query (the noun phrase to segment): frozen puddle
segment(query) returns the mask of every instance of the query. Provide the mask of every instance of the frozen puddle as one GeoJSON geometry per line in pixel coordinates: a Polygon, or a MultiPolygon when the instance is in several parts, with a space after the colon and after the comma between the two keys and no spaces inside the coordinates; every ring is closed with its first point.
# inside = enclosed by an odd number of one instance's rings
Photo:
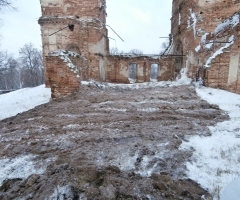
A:
{"type": "MultiPolygon", "coordinates": [[[[14,158],[8,158],[0,159],[0,186],[2,185],[3,181],[7,179],[22,178],[26,178],[32,174],[41,174],[45,171],[46,167],[37,168],[36,165],[36,164],[33,160],[37,157],[33,155],[24,155],[14,158]]],[[[51,160],[49,160],[44,161],[47,162],[51,160]]],[[[46,164],[43,166],[47,166],[46,164]]]]}
{"type": "Polygon", "coordinates": [[[186,164],[188,169],[187,176],[199,183],[202,187],[207,189],[213,196],[215,200],[219,199],[225,187],[233,180],[240,176],[240,140],[239,136],[240,124],[240,95],[234,94],[226,91],[208,88],[197,89],[198,95],[203,99],[207,100],[209,103],[216,104],[223,110],[227,111],[230,117],[230,120],[218,123],[217,125],[209,128],[213,136],[207,137],[194,136],[189,138],[189,142],[183,142],[180,148],[187,149],[194,148],[194,152],[190,162],[186,164]]]}

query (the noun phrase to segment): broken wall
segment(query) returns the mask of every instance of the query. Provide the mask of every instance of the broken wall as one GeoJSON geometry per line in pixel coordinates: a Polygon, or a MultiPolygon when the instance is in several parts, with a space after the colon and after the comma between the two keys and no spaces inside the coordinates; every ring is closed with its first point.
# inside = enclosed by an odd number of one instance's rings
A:
{"type": "Polygon", "coordinates": [[[169,58],[161,58],[157,56],[153,57],[154,56],[135,56],[131,55],[127,56],[119,55],[112,55],[107,57],[108,62],[107,63],[107,81],[117,83],[139,83],[146,82],[165,81],[172,80],[173,76],[173,68],[171,64],[173,59],[169,58]],[[136,77],[132,78],[130,74],[131,73],[131,69],[130,69],[132,64],[136,65],[135,73],[133,72],[134,73],[136,77]]]}
{"type": "MultiPolygon", "coordinates": [[[[173,3],[172,29],[173,41],[172,53],[176,53],[178,48],[178,43],[182,43],[182,48],[183,54],[187,56],[183,58],[182,67],[188,67],[188,75],[195,80],[203,79],[205,85],[207,86],[225,89],[234,92],[240,93],[239,82],[240,84],[239,75],[240,71],[239,66],[239,20],[240,0],[211,0],[207,1],[199,0],[174,0],[173,3]]],[[[174,64],[176,66],[176,60],[174,64]]]]}
{"type": "Polygon", "coordinates": [[[56,98],[70,94],[79,90],[80,86],[80,77],[79,68],[74,64],[72,63],[79,63],[80,57],[80,55],[73,52],[65,51],[56,51],[52,53],[51,53],[45,58],[46,60],[46,71],[48,75],[48,80],[51,90],[51,96],[52,98],[56,98]]]}
{"type": "Polygon", "coordinates": [[[46,85],[52,88],[53,97],[57,97],[66,95],[74,91],[78,90],[80,83],[76,78],[76,74],[71,72],[63,59],[64,55],[70,53],[77,53],[80,59],[73,59],[72,63],[77,69],[81,80],[87,80],[91,79],[99,81],[106,81],[120,83],[126,83],[171,80],[173,76],[172,63],[172,59],[163,59],[159,57],[143,56],[137,56],[133,55],[129,56],[117,55],[113,56],[109,55],[108,33],[106,27],[106,4],[105,0],[84,0],[80,1],[74,0],[41,0],[42,16],[38,21],[41,26],[46,85]],[[72,30],[68,29],[71,24],[72,30]],[[134,66],[133,70],[130,66],[134,66]]]}
{"type": "Polygon", "coordinates": [[[105,26],[106,7],[105,0],[80,0],[82,1],[74,0],[41,0],[42,16],[38,21],[41,27],[43,52],[45,71],[46,86],[51,87],[49,79],[52,75],[47,73],[50,70],[46,69],[50,66],[46,57],[52,52],[59,50],[66,50],[78,53],[82,59],[78,65],[82,81],[83,80],[93,79],[96,80],[105,80],[105,74],[101,72],[99,66],[105,66],[105,59],[101,58],[108,53],[108,45],[107,30],[105,26]],[[68,25],[75,25],[72,31],[68,28],[68,25]]]}

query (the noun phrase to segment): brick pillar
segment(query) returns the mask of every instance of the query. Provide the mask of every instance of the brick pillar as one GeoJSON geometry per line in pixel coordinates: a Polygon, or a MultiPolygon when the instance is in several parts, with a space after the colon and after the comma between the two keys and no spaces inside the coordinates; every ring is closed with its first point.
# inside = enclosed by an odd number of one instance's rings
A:
{"type": "Polygon", "coordinates": [[[48,74],[48,81],[50,85],[51,89],[51,97],[54,98],[58,98],[70,94],[79,90],[81,84],[79,75],[75,73],[74,72],[65,62],[57,56],[47,56],[46,59],[46,71],[48,74]]]}

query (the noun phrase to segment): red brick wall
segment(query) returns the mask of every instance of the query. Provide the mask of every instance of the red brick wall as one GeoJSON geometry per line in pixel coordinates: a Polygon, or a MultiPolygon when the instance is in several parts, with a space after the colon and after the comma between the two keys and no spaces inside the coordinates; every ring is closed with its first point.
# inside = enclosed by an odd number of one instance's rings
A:
{"type": "Polygon", "coordinates": [[[107,58],[108,62],[107,71],[107,81],[111,82],[122,83],[129,83],[129,66],[132,62],[137,64],[137,77],[136,81],[137,83],[146,82],[150,82],[150,71],[151,65],[152,63],[160,65],[159,66],[157,81],[165,81],[172,80],[173,76],[173,73],[172,58],[168,58],[162,59],[145,56],[135,56],[131,57],[117,56],[108,56],[107,58]]]}
{"type": "Polygon", "coordinates": [[[47,62],[46,70],[48,74],[48,81],[50,85],[52,98],[58,98],[62,96],[65,96],[79,90],[80,86],[80,80],[74,72],[68,67],[66,63],[64,63],[62,59],[61,59],[57,56],[50,56],[46,57],[46,64],[47,62]]]}
{"type": "MultiPolygon", "coordinates": [[[[207,1],[201,0],[173,0],[173,11],[172,24],[173,44],[172,53],[175,54],[177,42],[181,41],[183,45],[183,52],[187,57],[184,59],[182,67],[188,66],[188,75],[194,79],[203,78],[206,86],[220,88],[234,92],[240,93],[239,88],[239,77],[233,82],[230,70],[231,59],[234,53],[232,52],[239,52],[239,38],[240,36],[239,25],[232,28],[228,27],[221,32],[215,35],[212,33],[220,23],[234,15],[235,13],[240,11],[240,0],[233,1],[229,0],[215,1],[211,0],[207,1]],[[233,45],[226,49],[224,49],[224,52],[213,59],[210,66],[206,69],[205,67],[207,60],[219,49],[227,43],[216,43],[209,49],[202,49],[196,53],[195,49],[201,42],[201,38],[204,33],[209,33],[206,42],[211,42],[211,40],[219,42],[228,42],[231,35],[234,35],[236,39],[233,45]],[[197,21],[195,28],[196,33],[194,38],[194,31],[193,20],[191,17],[191,11],[195,14],[197,21]],[[179,24],[179,15],[181,19],[179,24]]],[[[238,65],[238,74],[240,70],[238,65]]]]}
{"type": "Polygon", "coordinates": [[[104,24],[106,20],[105,0],[73,0],[69,1],[59,0],[58,3],[51,3],[51,0],[43,0],[41,5],[42,9],[42,16],[39,20],[39,24],[41,25],[42,39],[43,52],[45,71],[45,76],[46,84],[49,88],[50,84],[48,81],[48,72],[47,68],[49,65],[47,62],[46,57],[49,53],[59,49],[65,49],[79,53],[85,59],[82,63],[81,70],[83,80],[95,79],[96,80],[101,80],[99,68],[99,58],[98,54],[104,55],[108,53],[108,45],[107,30],[104,24]],[[70,31],[68,27],[69,24],[74,24],[74,30],[70,31]],[[51,35],[51,34],[61,29],[58,33],[51,35]]]}
{"type": "Polygon", "coordinates": [[[76,16],[83,17],[81,16],[88,17],[101,18],[105,20],[105,16],[106,12],[104,7],[103,7],[105,3],[105,0],[100,0],[102,1],[96,0],[73,0],[69,1],[59,0],[59,3],[51,3],[51,0],[49,0],[49,4],[48,2],[46,6],[41,0],[40,1],[42,5],[42,15],[45,16],[57,16],[55,15],[62,16],[76,16]]]}
{"type": "Polygon", "coordinates": [[[138,68],[136,82],[146,82],[150,81],[150,70],[152,62],[158,64],[160,68],[157,79],[159,81],[172,80],[179,73],[181,68],[187,67],[189,77],[197,80],[202,77],[206,85],[212,87],[216,87],[239,93],[239,77],[240,69],[234,60],[234,69],[230,66],[236,56],[233,52],[239,52],[240,44],[239,40],[240,34],[239,25],[231,29],[228,28],[217,35],[211,34],[217,26],[219,24],[240,10],[240,0],[233,1],[229,0],[215,1],[211,0],[207,1],[201,0],[173,0],[172,19],[171,17],[173,42],[170,54],[179,55],[184,55],[181,57],[170,57],[161,59],[145,56],[110,56],[107,35],[107,30],[104,24],[106,20],[105,0],[84,0],[80,1],[76,0],[67,1],[61,0],[56,4],[48,3],[42,3],[42,17],[38,20],[41,27],[42,35],[46,85],[54,88],[53,97],[64,95],[76,90],[79,86],[79,82],[74,79],[74,75],[64,65],[58,58],[47,57],[49,52],[59,49],[67,49],[78,53],[82,56],[78,62],[81,75],[81,80],[86,80],[93,79],[99,81],[107,81],[119,83],[129,83],[129,67],[130,63],[137,63],[138,68]],[[204,33],[210,33],[206,41],[228,41],[230,35],[235,35],[236,39],[234,44],[227,49],[220,55],[213,59],[209,68],[205,68],[205,64],[210,56],[225,44],[214,44],[211,49],[202,49],[197,52],[195,49],[201,42],[201,38],[204,33]],[[74,30],[64,29],[52,36],[50,34],[75,22],[74,30]],[[235,69],[237,75],[232,74],[235,69]],[[62,79],[58,79],[61,74],[62,79]],[[60,66],[59,70],[56,66],[60,66]],[[196,23],[193,22],[196,18],[196,23]],[[54,73],[58,74],[55,77],[54,73]],[[196,31],[194,35],[194,28],[196,31]]]}

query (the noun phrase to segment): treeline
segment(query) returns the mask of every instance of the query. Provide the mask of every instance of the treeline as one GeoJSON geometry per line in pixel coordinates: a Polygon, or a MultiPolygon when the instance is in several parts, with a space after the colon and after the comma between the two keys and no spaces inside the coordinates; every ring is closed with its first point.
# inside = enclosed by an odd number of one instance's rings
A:
{"type": "Polygon", "coordinates": [[[0,51],[0,90],[5,90],[20,89],[26,87],[34,87],[40,85],[44,83],[44,75],[43,62],[42,53],[39,49],[35,48],[31,43],[29,44],[25,44],[19,51],[19,56],[20,57],[16,58],[14,56],[3,51],[0,51]]]}

